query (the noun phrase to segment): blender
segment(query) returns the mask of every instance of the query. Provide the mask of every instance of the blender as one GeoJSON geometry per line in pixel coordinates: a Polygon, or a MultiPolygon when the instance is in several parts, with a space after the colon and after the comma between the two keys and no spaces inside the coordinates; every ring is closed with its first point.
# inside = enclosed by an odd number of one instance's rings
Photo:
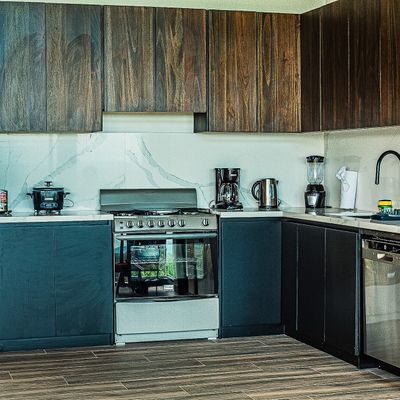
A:
{"type": "Polygon", "coordinates": [[[309,209],[310,208],[323,208],[325,205],[325,201],[326,193],[324,187],[322,183],[324,179],[324,156],[313,155],[306,157],[307,163],[307,176],[308,184],[305,193],[305,207],[309,209]]]}

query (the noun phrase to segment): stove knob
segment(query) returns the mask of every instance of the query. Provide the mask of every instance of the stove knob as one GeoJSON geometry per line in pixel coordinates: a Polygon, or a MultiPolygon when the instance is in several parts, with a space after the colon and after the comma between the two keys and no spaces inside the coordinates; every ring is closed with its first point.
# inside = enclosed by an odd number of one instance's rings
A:
{"type": "Polygon", "coordinates": [[[203,227],[204,226],[208,226],[209,224],[209,220],[207,219],[203,219],[202,222],[203,227]]]}
{"type": "Polygon", "coordinates": [[[184,227],[185,225],[185,221],[183,220],[179,220],[178,223],[179,227],[184,227]]]}
{"type": "Polygon", "coordinates": [[[175,225],[175,221],[173,220],[169,220],[168,223],[169,227],[174,227],[175,225]]]}
{"type": "Polygon", "coordinates": [[[147,224],[149,228],[153,228],[154,226],[154,221],[150,220],[150,222],[149,220],[147,224]]]}
{"type": "Polygon", "coordinates": [[[133,225],[133,221],[127,221],[126,224],[127,229],[128,228],[132,228],[134,224],[133,225]]]}
{"type": "Polygon", "coordinates": [[[158,222],[158,226],[162,228],[163,226],[164,228],[165,224],[163,220],[159,220],[158,222]]]}
{"type": "Polygon", "coordinates": [[[143,221],[138,221],[137,225],[139,229],[140,228],[143,228],[144,226],[144,225],[143,221]]]}

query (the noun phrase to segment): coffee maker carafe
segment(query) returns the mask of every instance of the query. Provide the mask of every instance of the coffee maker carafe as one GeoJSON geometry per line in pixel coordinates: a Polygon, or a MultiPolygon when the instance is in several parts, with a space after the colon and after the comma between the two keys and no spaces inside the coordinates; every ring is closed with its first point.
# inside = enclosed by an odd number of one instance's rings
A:
{"type": "Polygon", "coordinates": [[[235,210],[242,209],[243,207],[239,200],[240,169],[240,168],[215,168],[216,180],[216,192],[215,209],[222,209],[235,210]]]}

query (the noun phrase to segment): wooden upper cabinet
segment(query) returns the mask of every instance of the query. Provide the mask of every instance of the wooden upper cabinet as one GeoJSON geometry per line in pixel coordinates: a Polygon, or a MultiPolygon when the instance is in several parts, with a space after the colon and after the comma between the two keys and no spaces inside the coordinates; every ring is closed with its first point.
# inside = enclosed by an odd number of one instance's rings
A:
{"type": "Polygon", "coordinates": [[[380,109],[381,125],[385,126],[394,125],[400,125],[400,26],[399,22],[400,14],[400,2],[393,0],[380,0],[381,9],[380,16],[381,40],[381,102],[380,109]]]}
{"type": "Polygon", "coordinates": [[[322,129],[327,130],[344,129],[349,128],[351,119],[350,110],[350,96],[349,89],[350,85],[349,64],[349,2],[345,1],[337,1],[325,6],[321,10],[321,93],[322,129]]]}
{"type": "MultiPolygon", "coordinates": [[[[351,0],[349,7],[349,40],[350,52],[350,119],[349,128],[360,128],[376,126],[380,126],[380,57],[379,53],[380,45],[380,22],[379,18],[380,14],[379,9],[380,0],[351,0]]],[[[392,0],[392,4],[398,1],[392,0]]],[[[390,64],[389,60],[384,61],[390,64]]]]}
{"type": "Polygon", "coordinates": [[[301,129],[303,132],[312,131],[319,131],[321,122],[320,115],[320,108],[321,96],[320,92],[321,78],[320,25],[321,9],[317,9],[301,15],[301,108],[302,112],[301,119],[301,129]]]}
{"type": "Polygon", "coordinates": [[[102,108],[101,93],[102,62],[101,7],[92,6],[52,4],[46,4],[47,79],[47,131],[79,131],[83,132],[100,131],[102,127],[102,108]]]}
{"type": "Polygon", "coordinates": [[[0,132],[46,131],[46,71],[45,56],[46,52],[45,45],[45,8],[43,4],[25,3],[0,2],[0,132]]]}
{"type": "Polygon", "coordinates": [[[104,64],[105,68],[104,75],[104,107],[106,112],[150,112],[155,111],[155,91],[154,78],[155,62],[154,39],[154,8],[104,6],[104,64]]]}
{"type": "Polygon", "coordinates": [[[298,132],[300,128],[300,26],[299,15],[281,14],[258,14],[258,74],[259,132],[298,132]]]}
{"type": "Polygon", "coordinates": [[[205,113],[207,109],[206,98],[206,70],[207,66],[206,43],[206,10],[162,8],[156,8],[156,15],[156,111],[169,112],[184,112],[205,113]]]}
{"type": "Polygon", "coordinates": [[[257,110],[257,34],[256,13],[248,12],[210,11],[209,17],[209,130],[227,132],[254,132],[258,131],[257,110]]]}

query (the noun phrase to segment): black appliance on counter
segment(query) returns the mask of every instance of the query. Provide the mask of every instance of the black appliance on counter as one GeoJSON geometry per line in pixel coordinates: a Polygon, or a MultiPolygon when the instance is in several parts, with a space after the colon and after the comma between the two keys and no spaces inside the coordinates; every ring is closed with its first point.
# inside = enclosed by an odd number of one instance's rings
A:
{"type": "Polygon", "coordinates": [[[217,263],[217,217],[206,210],[197,208],[197,196],[196,189],[101,189],[100,194],[100,210],[114,214],[114,263],[115,339],[116,343],[135,342],[154,340],[167,340],[217,337],[219,322],[218,278],[217,263]]]}
{"type": "Polygon", "coordinates": [[[45,187],[34,187],[31,193],[26,194],[33,199],[34,209],[36,214],[43,213],[55,213],[59,214],[64,206],[64,198],[71,193],[65,192],[63,188],[53,187],[53,181],[45,181],[45,187]]]}
{"type": "Polygon", "coordinates": [[[312,155],[307,157],[306,156],[307,164],[307,176],[308,184],[304,195],[305,201],[305,207],[308,209],[322,208],[325,207],[325,203],[326,193],[324,187],[322,183],[324,179],[324,156],[312,155]]]}
{"type": "Polygon", "coordinates": [[[239,200],[240,174],[240,168],[216,168],[215,171],[216,195],[215,202],[215,209],[239,210],[243,208],[242,204],[239,200]]]}

